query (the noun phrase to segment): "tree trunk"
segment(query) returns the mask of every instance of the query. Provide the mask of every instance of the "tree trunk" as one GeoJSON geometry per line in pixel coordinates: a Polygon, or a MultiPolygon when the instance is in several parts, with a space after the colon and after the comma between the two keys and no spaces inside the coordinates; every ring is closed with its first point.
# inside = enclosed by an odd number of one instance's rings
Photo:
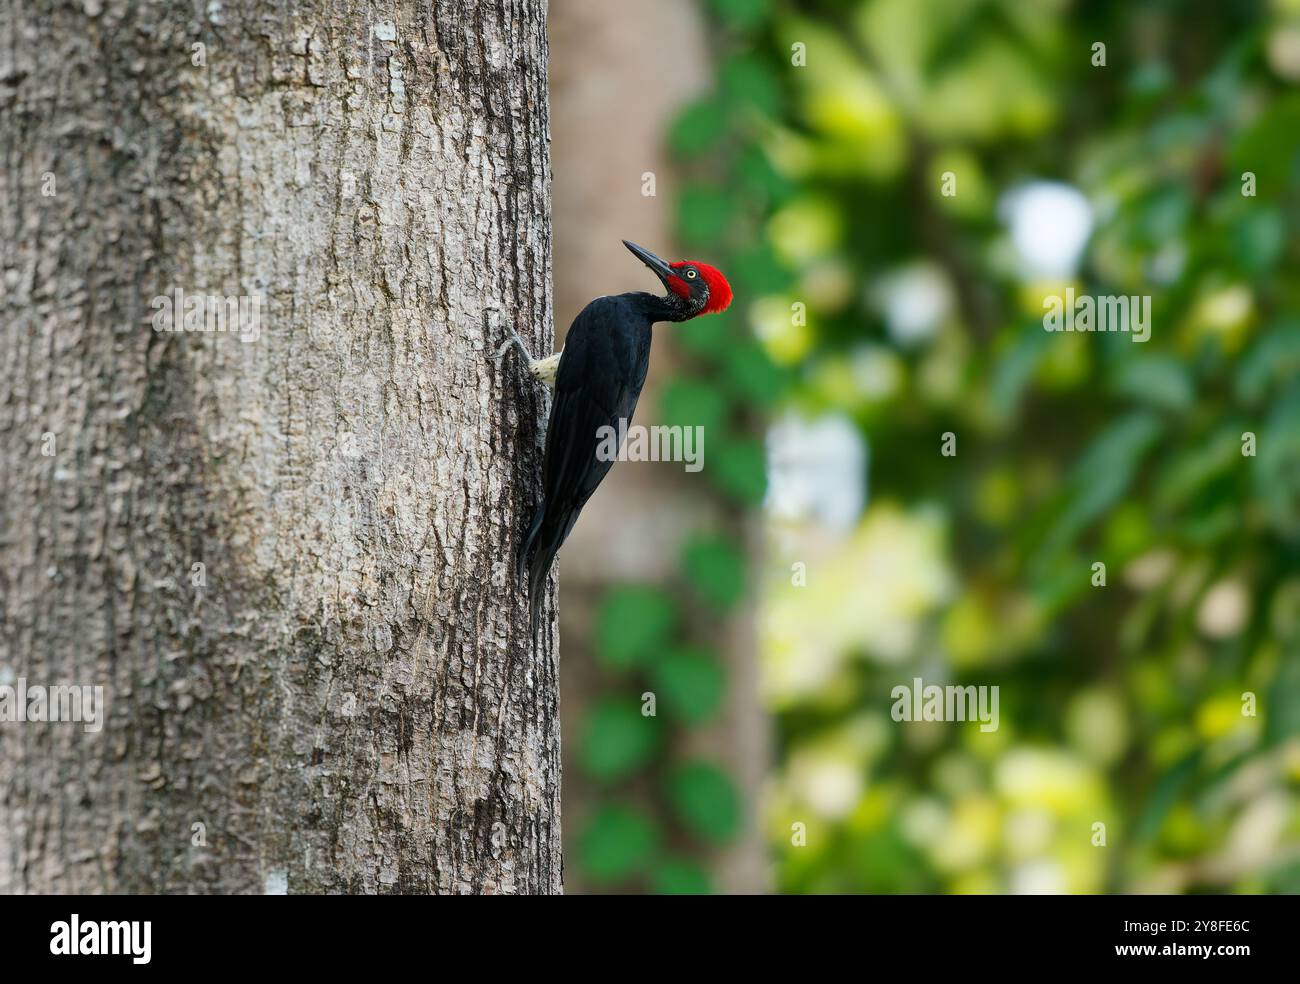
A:
{"type": "Polygon", "coordinates": [[[511,572],[515,545],[537,494],[544,403],[515,361],[496,368],[491,354],[514,327],[540,352],[552,339],[545,0],[397,0],[377,8],[344,0],[296,3],[17,0],[0,11],[0,685],[103,685],[107,711],[102,731],[68,723],[0,722],[0,892],[559,892],[560,886],[558,659],[552,618],[533,646],[511,572]],[[161,301],[176,292],[260,301],[260,325],[242,321],[239,333],[157,330],[161,301]]]}

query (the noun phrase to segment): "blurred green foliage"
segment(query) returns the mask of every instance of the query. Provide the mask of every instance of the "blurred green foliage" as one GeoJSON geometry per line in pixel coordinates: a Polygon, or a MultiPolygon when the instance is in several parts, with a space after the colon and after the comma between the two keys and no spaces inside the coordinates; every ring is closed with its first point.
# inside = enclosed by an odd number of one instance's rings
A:
{"type": "Polygon", "coordinates": [[[651,681],[655,692],[669,713],[689,723],[703,723],[711,719],[720,706],[725,686],[725,673],[715,653],[695,648],[682,648],[661,654],[651,672],[651,681]]]}
{"type": "Polygon", "coordinates": [[[643,664],[654,659],[672,637],[676,615],[672,600],[650,587],[626,586],[612,591],[605,599],[598,614],[596,625],[596,648],[603,662],[613,670],[643,664]]]}
{"type": "MultiPolygon", "coordinates": [[[[708,426],[707,476],[725,502],[753,509],[780,476],[765,476],[759,435],[764,419],[845,420],[864,446],[866,510],[847,530],[810,514],[771,514],[765,557],[747,561],[741,528],[699,530],[682,557],[682,592],[612,593],[601,625],[633,627],[645,645],[606,629],[601,648],[612,669],[642,674],[682,726],[708,719],[725,686],[706,622],[682,607],[724,615],[759,580],[764,696],[776,723],[778,758],[762,811],[782,892],[1300,892],[1300,248],[1300,0],[1237,3],[974,0],[701,0],[717,53],[715,89],[683,110],[666,135],[684,173],[675,215],[683,244],[727,271],[738,298],[731,311],[677,336],[693,364],[663,392],[665,418],[708,426]],[[1152,338],[1045,332],[1042,301],[1070,288],[1081,294],[1151,296],[1152,338]],[[892,720],[890,690],[919,676],[929,683],[999,687],[1000,725],[892,720]],[[1048,181],[1087,204],[1078,256],[1051,267],[1069,229],[1020,196],[1048,181]]],[[[706,891],[704,871],[678,849],[682,833],[698,858],[745,823],[732,783],[713,764],[674,760],[671,740],[654,752],[656,794],[672,806],[674,835],[657,819],[601,813],[581,854],[612,880],[638,872],[655,891],[706,891]]]]}
{"type": "Polygon", "coordinates": [[[735,161],[759,147],[780,175],[760,232],[790,279],[753,300],[749,317],[770,358],[791,376],[786,407],[851,419],[871,454],[867,509],[857,534],[826,544],[811,521],[775,530],[764,605],[766,695],[778,717],[783,759],[767,819],[786,891],[1295,891],[1300,888],[1300,742],[1300,375],[1296,358],[1296,217],[1300,215],[1299,4],[1023,3],[995,0],[873,0],[778,5],[737,42],[744,59],[765,51],[786,111],[754,119],[735,161]],[[1013,193],[1047,180],[1081,192],[1093,228],[1073,269],[1044,272],[1016,239],[1013,193]],[[897,723],[888,716],[890,687],[912,680],[1001,687],[1001,728],[983,735],[975,724],[897,723]],[[1120,334],[1053,334],[1042,330],[1043,299],[1072,287],[1080,294],[1152,296],[1152,340],[1141,345],[1120,334]],[[790,562],[807,563],[808,587],[791,585],[790,562]],[[900,297],[929,316],[920,325],[894,306],[900,297]],[[796,41],[806,46],[806,68],[788,65],[796,41]],[[792,824],[806,825],[806,847],[792,844],[792,824]],[[942,434],[954,434],[956,455],[940,454],[942,434]],[[789,317],[794,302],[806,304],[806,324],[789,317]]]}
{"type": "MultiPolygon", "coordinates": [[[[723,665],[708,640],[691,640],[691,625],[712,624],[738,601],[747,583],[744,557],[734,542],[716,534],[700,534],[686,545],[681,559],[680,592],[649,585],[623,585],[605,593],[596,615],[596,652],[608,679],[607,692],[587,707],[578,739],[580,767],[601,790],[600,803],[579,833],[577,857],[587,880],[600,887],[637,887],[663,894],[706,894],[714,888],[704,864],[682,852],[693,845],[696,854],[732,842],[742,829],[743,811],[740,795],[725,771],[709,760],[681,757],[677,739],[683,730],[707,726],[721,711],[727,681],[723,665]]],[[[692,392],[693,384],[685,382],[665,393],[665,399],[690,404],[679,394],[692,392]]]]}

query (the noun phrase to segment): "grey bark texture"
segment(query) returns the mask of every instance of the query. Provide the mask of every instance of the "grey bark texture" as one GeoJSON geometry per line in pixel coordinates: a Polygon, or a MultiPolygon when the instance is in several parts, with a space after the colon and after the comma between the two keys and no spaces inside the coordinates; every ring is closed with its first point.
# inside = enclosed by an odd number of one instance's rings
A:
{"type": "Polygon", "coordinates": [[[537,493],[544,399],[515,361],[496,367],[491,354],[513,328],[541,352],[552,342],[545,0],[389,0],[385,3],[131,0],[10,0],[0,14],[0,684],[105,686],[108,716],[98,734],[73,724],[0,722],[0,892],[352,892],[555,893],[561,889],[558,657],[552,617],[533,646],[511,572],[515,546],[537,493]],[[263,298],[258,333],[155,332],[152,300],[179,287],[187,293],[263,298]]]}

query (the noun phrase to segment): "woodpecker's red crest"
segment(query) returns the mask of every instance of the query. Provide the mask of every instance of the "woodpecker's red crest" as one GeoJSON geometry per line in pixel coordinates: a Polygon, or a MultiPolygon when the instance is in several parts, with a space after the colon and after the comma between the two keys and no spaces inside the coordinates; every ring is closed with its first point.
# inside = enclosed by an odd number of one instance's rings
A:
{"type": "Polygon", "coordinates": [[[668,287],[681,297],[690,297],[691,286],[683,277],[689,277],[689,271],[695,270],[708,286],[708,299],[700,314],[719,313],[726,310],[730,304],[733,296],[732,290],[724,275],[717,268],[699,261],[683,260],[669,264],[671,269],[682,272],[668,281],[668,287]]]}

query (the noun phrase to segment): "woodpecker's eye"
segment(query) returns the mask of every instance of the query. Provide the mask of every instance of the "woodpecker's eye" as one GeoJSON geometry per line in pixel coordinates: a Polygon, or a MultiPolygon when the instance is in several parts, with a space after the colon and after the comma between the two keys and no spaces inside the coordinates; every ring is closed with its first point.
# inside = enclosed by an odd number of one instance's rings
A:
{"type": "Polygon", "coordinates": [[[697,279],[697,272],[693,269],[689,269],[685,272],[688,279],[697,279]]]}

